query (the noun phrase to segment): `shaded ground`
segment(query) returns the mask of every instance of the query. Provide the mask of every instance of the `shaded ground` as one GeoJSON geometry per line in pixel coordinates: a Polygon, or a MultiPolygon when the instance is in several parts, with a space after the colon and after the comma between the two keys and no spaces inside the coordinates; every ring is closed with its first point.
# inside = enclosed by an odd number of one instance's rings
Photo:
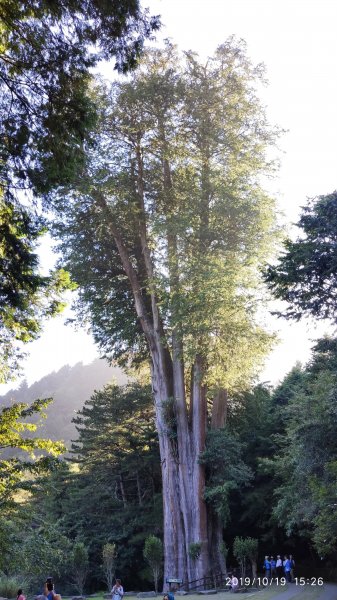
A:
{"type": "MultiPolygon", "coordinates": [[[[254,600],[328,600],[337,600],[337,584],[326,584],[322,586],[297,586],[293,584],[287,586],[282,591],[278,588],[273,587],[254,594],[254,600]]],[[[253,594],[249,594],[250,597],[253,597],[253,594]]]]}
{"type": "MultiPolygon", "coordinates": [[[[337,584],[326,584],[322,586],[302,586],[291,584],[284,586],[271,586],[258,591],[232,594],[228,592],[220,592],[215,595],[208,595],[202,596],[198,594],[188,594],[185,600],[202,600],[203,596],[207,600],[242,600],[246,599],[261,600],[337,600],[337,584]]],[[[129,596],[126,600],[137,600],[136,596],[129,596]]],[[[98,596],[89,600],[101,600],[103,596],[98,596]]],[[[176,600],[183,600],[184,597],[176,596],[176,600]]],[[[162,596],[159,593],[156,599],[161,600],[162,596]]]]}

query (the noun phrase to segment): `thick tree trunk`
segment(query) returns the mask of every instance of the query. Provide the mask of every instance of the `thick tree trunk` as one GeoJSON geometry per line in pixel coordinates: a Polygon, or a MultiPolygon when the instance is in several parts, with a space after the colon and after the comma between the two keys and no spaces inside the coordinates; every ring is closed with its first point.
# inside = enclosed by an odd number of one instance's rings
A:
{"type": "Polygon", "coordinates": [[[170,396],[163,372],[156,372],[153,361],[152,366],[153,389],[156,405],[156,416],[161,457],[164,513],[164,546],[165,552],[164,581],[168,577],[182,578],[184,582],[203,578],[209,571],[209,550],[207,530],[207,512],[205,502],[203,498],[205,481],[204,467],[198,463],[199,455],[204,449],[206,430],[206,402],[205,391],[201,383],[202,369],[201,359],[197,359],[194,367],[193,406],[190,426],[184,400],[185,392],[181,376],[182,368],[178,359],[173,366],[175,416],[176,420],[176,437],[170,438],[163,408],[170,396]],[[201,545],[200,557],[193,559],[190,555],[190,547],[193,542],[201,545]]]}
{"type": "Polygon", "coordinates": [[[193,384],[191,392],[191,438],[190,443],[192,451],[191,462],[192,475],[191,480],[191,499],[192,515],[196,516],[192,524],[191,534],[193,541],[201,544],[201,551],[200,556],[195,567],[195,574],[197,579],[206,575],[209,571],[209,557],[206,504],[204,499],[205,477],[205,470],[204,465],[199,464],[199,457],[205,448],[207,421],[207,415],[206,392],[205,388],[202,384],[203,368],[203,363],[202,359],[199,355],[195,360],[193,371],[193,384]]]}
{"type": "Polygon", "coordinates": [[[156,424],[158,433],[161,462],[164,524],[164,588],[167,577],[180,578],[186,577],[186,561],[184,539],[184,530],[181,516],[180,501],[180,491],[178,465],[175,453],[174,439],[170,439],[166,417],[167,404],[172,396],[170,383],[165,374],[167,369],[160,365],[161,361],[157,353],[153,353],[152,362],[152,386],[156,409],[156,424]]]}
{"type": "Polygon", "coordinates": [[[220,518],[210,506],[207,506],[208,518],[208,536],[210,552],[210,561],[212,574],[227,574],[227,567],[225,558],[223,554],[221,546],[223,542],[222,529],[222,524],[220,518]]]}
{"type": "MultiPolygon", "coordinates": [[[[147,241],[145,219],[140,216],[140,243],[143,255],[139,259],[146,271],[148,280],[145,287],[149,291],[146,303],[144,293],[144,282],[140,282],[138,275],[119,231],[110,218],[109,226],[119,252],[124,269],[129,279],[133,293],[137,315],[147,341],[151,359],[151,377],[156,410],[156,424],[158,433],[161,462],[164,518],[164,589],[167,577],[181,578],[185,582],[203,578],[210,572],[210,546],[208,536],[206,504],[204,500],[205,474],[204,466],[199,464],[199,456],[205,447],[207,413],[206,392],[202,382],[203,374],[203,360],[197,356],[193,368],[190,407],[190,415],[188,415],[185,393],[184,371],[181,340],[177,331],[173,330],[171,355],[166,344],[166,337],[160,315],[155,292],[154,279],[149,248],[147,241]],[[200,555],[197,559],[190,556],[191,544],[200,544],[200,555]],[[175,431],[168,422],[167,410],[174,410],[175,431]]],[[[102,194],[96,191],[95,197],[99,205],[105,213],[109,215],[109,209],[102,194]]],[[[138,182],[140,210],[143,214],[142,184],[140,176],[138,182]]]]}

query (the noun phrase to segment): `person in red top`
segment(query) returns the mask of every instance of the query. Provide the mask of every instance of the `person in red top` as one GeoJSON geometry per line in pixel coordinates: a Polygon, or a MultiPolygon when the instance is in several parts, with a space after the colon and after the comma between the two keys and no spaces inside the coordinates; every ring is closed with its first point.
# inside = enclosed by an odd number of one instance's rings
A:
{"type": "Polygon", "coordinates": [[[26,600],[26,598],[23,594],[23,590],[20,588],[17,592],[17,600],[26,600]]]}

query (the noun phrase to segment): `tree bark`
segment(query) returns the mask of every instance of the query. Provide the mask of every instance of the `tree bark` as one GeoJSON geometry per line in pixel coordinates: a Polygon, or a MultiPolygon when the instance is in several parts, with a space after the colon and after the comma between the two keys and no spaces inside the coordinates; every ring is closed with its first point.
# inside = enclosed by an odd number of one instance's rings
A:
{"type": "Polygon", "coordinates": [[[215,395],[213,401],[212,413],[211,422],[211,429],[217,429],[222,428],[225,426],[227,419],[227,409],[228,397],[227,390],[221,388],[215,395]]]}
{"type": "MultiPolygon", "coordinates": [[[[205,447],[207,417],[206,390],[202,383],[204,366],[201,356],[197,356],[193,365],[190,407],[190,415],[188,415],[186,398],[182,343],[180,332],[173,327],[170,353],[168,348],[167,339],[161,319],[155,292],[153,269],[147,240],[145,216],[141,216],[140,239],[147,281],[141,283],[121,235],[110,216],[108,220],[110,230],[119,252],[124,270],[128,277],[134,298],[136,311],[148,344],[151,360],[151,379],[156,411],[156,423],[159,439],[161,462],[163,498],[164,526],[164,589],[167,577],[181,578],[185,582],[205,577],[210,572],[210,548],[208,534],[206,504],[204,500],[205,472],[204,466],[199,464],[199,456],[205,447]],[[176,431],[171,431],[167,421],[167,410],[171,402],[173,407],[176,431]],[[199,558],[194,559],[189,555],[191,543],[198,543],[202,546],[199,558]],[[143,291],[144,287],[149,290],[151,311],[144,300],[143,291]]],[[[107,215],[110,211],[104,197],[100,192],[96,192],[95,196],[100,207],[107,215]]],[[[142,213],[143,204],[141,180],[138,180],[139,208],[142,213]]],[[[175,241],[173,237],[171,240],[173,252],[175,241]]]]}

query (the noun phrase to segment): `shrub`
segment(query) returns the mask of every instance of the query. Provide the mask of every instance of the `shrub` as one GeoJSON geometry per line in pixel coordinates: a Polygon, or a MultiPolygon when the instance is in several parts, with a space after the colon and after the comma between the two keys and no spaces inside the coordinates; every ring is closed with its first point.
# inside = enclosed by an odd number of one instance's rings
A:
{"type": "Polygon", "coordinates": [[[21,587],[24,588],[23,583],[18,581],[15,577],[2,575],[0,577],[0,596],[6,598],[16,598],[18,589],[21,587]]]}
{"type": "Polygon", "coordinates": [[[156,593],[158,592],[158,583],[160,575],[162,569],[163,551],[162,543],[160,539],[152,535],[151,535],[145,540],[145,544],[143,554],[145,559],[148,563],[152,572],[153,579],[156,593]]]}

